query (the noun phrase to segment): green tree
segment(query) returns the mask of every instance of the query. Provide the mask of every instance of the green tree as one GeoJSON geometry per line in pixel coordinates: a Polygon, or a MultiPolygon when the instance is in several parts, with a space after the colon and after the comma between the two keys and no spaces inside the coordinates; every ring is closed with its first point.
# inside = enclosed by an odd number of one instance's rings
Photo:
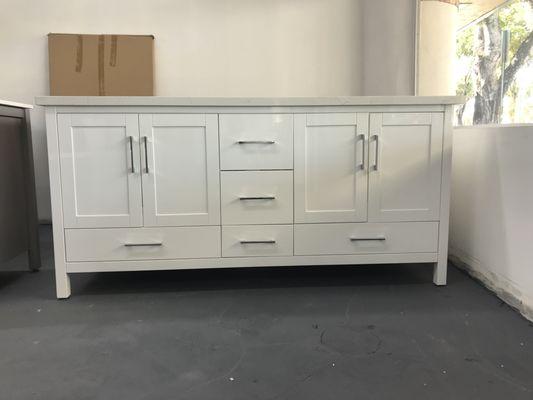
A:
{"type": "MultiPolygon", "coordinates": [[[[473,75],[472,62],[474,54],[473,50],[474,36],[474,29],[467,29],[461,33],[458,37],[456,55],[457,59],[462,60],[466,60],[469,64],[467,72],[458,80],[456,90],[457,95],[465,96],[470,99],[474,96],[473,75]]],[[[457,119],[459,125],[463,125],[463,115],[467,104],[463,104],[457,107],[457,119]]]]}
{"type": "MultiPolygon", "coordinates": [[[[499,123],[501,116],[501,106],[503,99],[501,94],[502,30],[508,30],[510,34],[508,61],[505,67],[503,79],[503,94],[507,93],[515,80],[516,74],[522,66],[530,61],[533,42],[533,32],[528,23],[528,13],[532,13],[533,5],[533,0],[521,0],[513,3],[492,14],[486,18],[478,25],[476,30],[470,29],[463,32],[458,39],[457,56],[471,59],[472,63],[467,74],[458,82],[457,93],[474,99],[474,113],[473,120],[474,124],[499,123]]],[[[458,123],[462,124],[464,106],[458,109],[458,123]]]]}

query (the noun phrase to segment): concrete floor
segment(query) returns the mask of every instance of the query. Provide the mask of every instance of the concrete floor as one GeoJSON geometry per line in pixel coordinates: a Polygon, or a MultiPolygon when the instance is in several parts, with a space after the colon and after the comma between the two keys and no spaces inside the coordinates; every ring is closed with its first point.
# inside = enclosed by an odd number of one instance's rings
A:
{"type": "Polygon", "coordinates": [[[229,399],[396,399],[533,399],[533,325],[463,273],[451,267],[448,287],[435,287],[431,282],[431,269],[428,265],[219,270],[92,274],[73,276],[73,298],[62,301],[54,300],[50,229],[43,229],[44,269],[36,274],[22,271],[0,272],[0,399],[129,399],[229,399]]]}

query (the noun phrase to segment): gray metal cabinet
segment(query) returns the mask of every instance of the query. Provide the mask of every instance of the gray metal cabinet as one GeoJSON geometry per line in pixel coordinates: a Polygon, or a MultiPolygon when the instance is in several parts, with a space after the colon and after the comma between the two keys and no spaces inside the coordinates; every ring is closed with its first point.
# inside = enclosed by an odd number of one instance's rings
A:
{"type": "Polygon", "coordinates": [[[0,262],[10,259],[25,251],[28,251],[29,265],[30,269],[37,270],[41,265],[39,245],[37,209],[36,202],[31,130],[29,115],[29,111],[32,107],[27,105],[0,100],[0,262]]]}

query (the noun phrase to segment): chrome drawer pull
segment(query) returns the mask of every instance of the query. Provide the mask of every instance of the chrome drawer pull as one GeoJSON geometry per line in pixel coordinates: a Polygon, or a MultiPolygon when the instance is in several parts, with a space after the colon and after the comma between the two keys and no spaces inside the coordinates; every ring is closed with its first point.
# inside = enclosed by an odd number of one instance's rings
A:
{"type": "Polygon", "coordinates": [[[362,141],[362,151],[361,162],[358,169],[365,170],[365,147],[365,135],[363,134],[359,134],[357,139],[362,141]]]}
{"type": "Polygon", "coordinates": [[[150,242],[142,243],[144,242],[139,243],[135,243],[129,242],[128,243],[124,243],[124,246],[127,247],[133,247],[152,246],[161,246],[164,244],[161,242],[150,242]]]}
{"type": "Polygon", "coordinates": [[[133,137],[131,136],[129,136],[129,148],[130,152],[131,168],[131,173],[135,173],[134,159],[133,148],[133,137]]]}
{"type": "Polygon", "coordinates": [[[386,240],[385,236],[378,236],[374,237],[349,237],[350,241],[384,241],[386,240]]]}
{"type": "Polygon", "coordinates": [[[275,144],[276,142],[272,140],[240,140],[235,143],[239,144],[275,144]]]}
{"type": "Polygon", "coordinates": [[[276,197],[272,195],[268,195],[266,196],[243,196],[239,197],[239,200],[243,201],[254,200],[275,200],[276,197]]]}
{"type": "Polygon", "coordinates": [[[373,168],[376,172],[378,169],[379,161],[378,156],[379,158],[379,135],[373,135],[372,137],[375,141],[375,156],[373,168]]]}
{"type": "Polygon", "coordinates": [[[146,136],[143,137],[144,143],[145,161],[145,170],[146,174],[149,174],[148,154],[148,137],[146,136]]]}
{"type": "Polygon", "coordinates": [[[242,245],[249,244],[275,244],[276,242],[276,240],[271,239],[269,240],[240,240],[240,244],[244,244],[242,245]]]}

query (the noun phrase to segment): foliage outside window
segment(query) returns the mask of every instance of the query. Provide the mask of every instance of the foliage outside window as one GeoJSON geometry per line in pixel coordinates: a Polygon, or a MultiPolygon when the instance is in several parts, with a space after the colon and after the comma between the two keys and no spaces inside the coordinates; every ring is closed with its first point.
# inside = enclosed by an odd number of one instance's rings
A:
{"type": "Polygon", "coordinates": [[[479,22],[459,32],[457,41],[456,90],[458,95],[466,96],[468,100],[465,105],[458,107],[456,114],[456,125],[512,123],[533,123],[533,59],[532,55],[533,37],[533,0],[517,0],[494,12],[479,22]]]}

